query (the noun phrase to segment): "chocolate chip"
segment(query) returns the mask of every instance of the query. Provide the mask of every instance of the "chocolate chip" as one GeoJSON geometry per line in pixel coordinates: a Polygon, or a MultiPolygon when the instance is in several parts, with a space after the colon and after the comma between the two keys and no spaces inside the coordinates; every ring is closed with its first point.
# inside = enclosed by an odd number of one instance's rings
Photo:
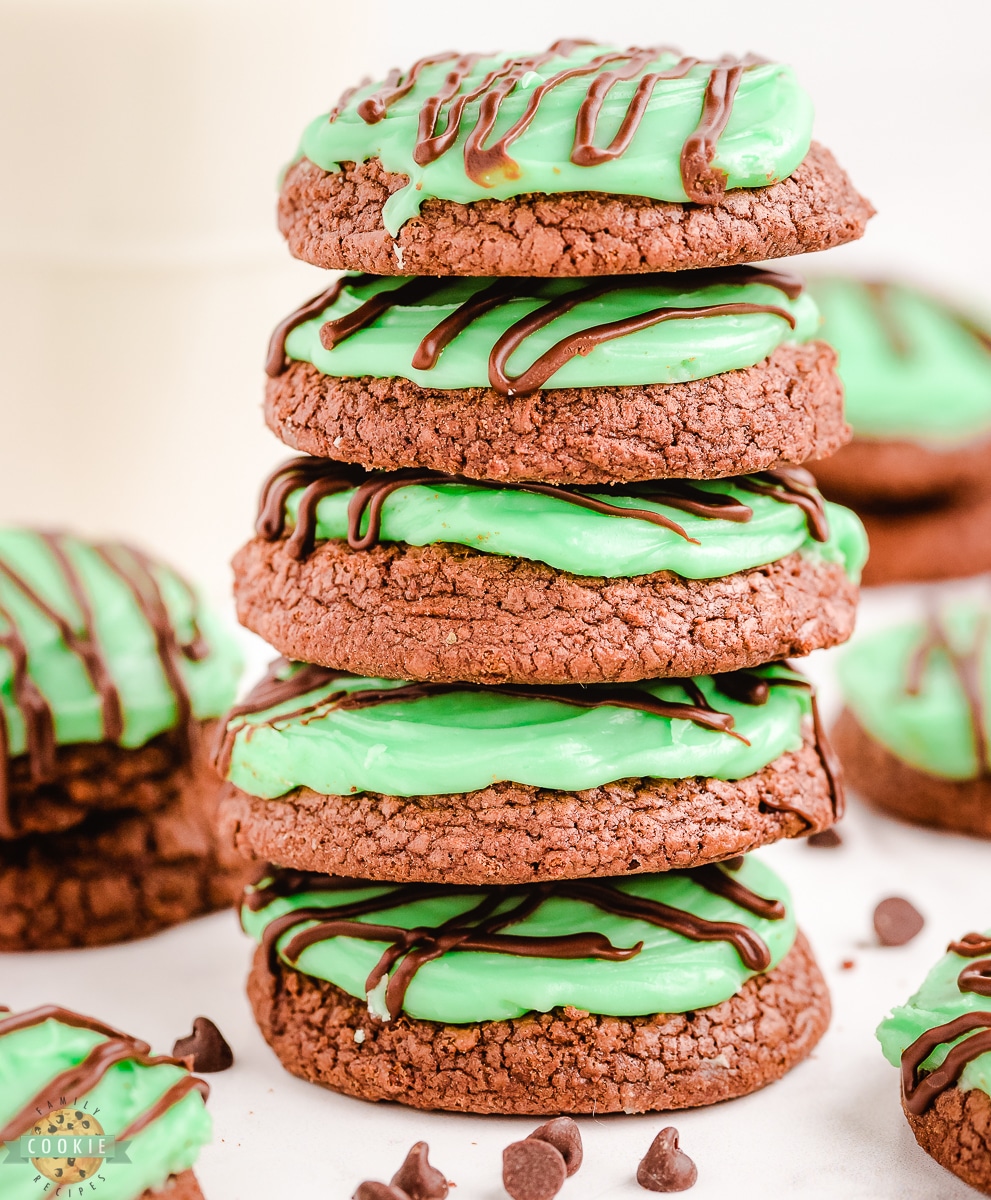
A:
{"type": "Polygon", "coordinates": [[[909,901],[901,897],[890,897],[881,901],[875,909],[873,916],[873,924],[879,941],[882,946],[901,946],[912,940],[922,929],[925,922],[923,917],[909,901]]]}
{"type": "Polygon", "coordinates": [[[564,1157],[556,1147],[548,1142],[532,1138],[511,1144],[503,1152],[503,1185],[513,1200],[551,1200],[561,1188],[568,1174],[564,1157]]]}
{"type": "Polygon", "coordinates": [[[667,1127],[658,1133],[637,1169],[637,1181],[644,1189],[660,1192],[680,1192],[691,1188],[697,1180],[697,1169],[694,1163],[679,1147],[679,1136],[675,1127],[667,1127]]]}
{"type": "Polygon", "coordinates": [[[172,1053],[174,1058],[191,1059],[191,1069],[200,1073],[215,1073],[228,1069],[233,1065],[234,1057],[231,1049],[218,1028],[208,1017],[196,1017],[191,1034],[176,1041],[172,1053]]]}
{"type": "Polygon", "coordinates": [[[806,844],[815,848],[837,848],[843,844],[840,834],[833,828],[826,829],[809,835],[806,840],[806,844]]]}
{"type": "Polygon", "coordinates": [[[403,1163],[391,1179],[391,1185],[398,1188],[412,1200],[443,1200],[448,1195],[449,1185],[445,1176],[428,1162],[429,1147],[425,1141],[419,1141],[412,1146],[403,1163]]]}
{"type": "Polygon", "coordinates": [[[409,1200],[407,1194],[400,1188],[393,1185],[377,1181],[365,1181],[360,1184],[353,1196],[352,1200],[409,1200]]]}
{"type": "Polygon", "coordinates": [[[583,1163],[582,1136],[577,1123],[569,1117],[557,1117],[527,1134],[526,1141],[546,1142],[560,1152],[569,1176],[573,1175],[583,1163]]]}

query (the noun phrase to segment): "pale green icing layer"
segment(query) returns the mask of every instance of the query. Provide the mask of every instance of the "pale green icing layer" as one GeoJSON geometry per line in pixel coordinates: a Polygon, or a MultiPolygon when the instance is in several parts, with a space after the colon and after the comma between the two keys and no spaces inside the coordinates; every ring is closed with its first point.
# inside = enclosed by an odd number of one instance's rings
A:
{"type": "MultiPolygon", "coordinates": [[[[960,992],[957,981],[961,970],[975,960],[948,952],[935,965],[920,988],[905,1005],[894,1008],[892,1012],[878,1027],[877,1036],[885,1056],[892,1065],[900,1066],[902,1053],[926,1032],[969,1012],[991,1012],[991,999],[972,992],[960,992]]],[[[991,1095],[991,1053],[984,1053],[966,1065],[957,1085],[963,1091],[977,1088],[991,1095]]],[[[941,1064],[952,1047],[970,1035],[940,1046],[922,1064],[924,1071],[931,1071],[941,1064]]]]}
{"type": "MultiPolygon", "coordinates": [[[[176,701],[161,664],[153,630],[126,584],[102,561],[91,545],[77,538],[65,538],[62,544],[80,579],[92,611],[96,643],[120,696],[125,726],[119,744],[126,747],[140,746],[176,724],[176,701]]],[[[101,701],[79,656],[66,645],[56,625],[0,570],[0,643],[13,624],[28,648],[28,673],[51,707],[58,744],[104,741],[101,701]]],[[[154,572],[180,645],[192,641],[197,627],[210,652],[198,662],[177,655],[179,671],[188,691],[194,716],[201,720],[221,716],[231,706],[241,671],[241,654],[228,626],[188,592],[177,575],[167,565],[155,564],[154,572]]],[[[22,529],[0,529],[0,562],[16,572],[79,633],[84,627],[82,615],[65,576],[51,550],[37,533],[22,529]]],[[[15,701],[13,655],[0,644],[0,703],[6,718],[11,757],[27,749],[24,717],[15,701]]]]}
{"type": "MultiPolygon", "coordinates": [[[[626,778],[682,779],[696,776],[732,779],[747,777],[802,743],[802,722],[810,714],[810,701],[802,688],[773,686],[767,703],[759,707],[734,701],[717,691],[710,676],[696,681],[713,706],[734,716],[735,730],[751,744],[691,722],[613,706],[584,709],[561,702],[482,691],[456,692],[344,711],[320,702],[330,693],[401,685],[392,681],[344,676],[308,695],[246,718],[249,723],[236,735],[228,778],[251,795],[273,799],[301,785],[332,796],[366,791],[390,795],[435,795],[475,791],[500,780],[560,790],[579,790],[626,778]],[[292,713],[307,705],[316,710],[279,720],[279,713],[292,713]]],[[[669,681],[632,685],[662,699],[688,702],[686,691],[669,681]]],[[[782,668],[763,668],[766,675],[787,674],[782,668]]]]}
{"type": "MultiPolygon", "coordinates": [[[[639,508],[665,514],[699,544],[693,544],[673,531],[647,521],[594,512],[550,495],[530,493],[510,487],[491,489],[465,484],[402,487],[387,497],[382,508],[381,539],[420,546],[436,543],[456,543],[487,553],[535,560],[580,576],[619,578],[668,571],[689,579],[713,579],[774,562],[798,550],[809,558],[840,564],[851,578],[858,580],[869,549],[863,527],[854,512],[829,502],[826,506],[830,537],[821,544],[810,537],[804,513],[798,506],[746,491],[725,480],[692,482],[700,491],[731,495],[754,510],[747,523],[700,517],[653,501],[590,490],[586,494],[624,508],[639,508]]],[[[347,507],[354,490],[322,498],[317,507],[317,539],[340,539],[347,536],[347,507]]],[[[291,494],[287,508],[294,523],[303,489],[291,494]]]]}
{"type": "MultiPolygon", "coordinates": [[[[414,1018],[457,1024],[506,1019],[567,1006],[602,1015],[628,1016],[684,1012],[720,1003],[736,994],[754,973],[746,968],[732,945],[722,942],[697,942],[641,921],[608,914],[583,901],[553,897],[528,918],[505,932],[540,937],[599,931],[616,947],[629,948],[642,941],[643,952],[626,961],[572,960],[467,952],[452,952],[424,965],[414,976],[403,1009],[414,1018]]],[[[751,859],[734,876],[759,895],[785,902],[788,915],[777,921],[764,920],[697,885],[687,873],[673,872],[607,881],[629,895],[644,896],[712,921],[731,921],[751,927],[768,946],[775,967],[793,945],[796,931],[788,888],[766,865],[751,859]]],[[[317,943],[306,949],[294,965],[305,974],[330,982],[355,997],[365,998],[365,981],[387,947],[382,943],[339,937],[317,943]]],[[[437,925],[479,903],[480,890],[383,908],[358,920],[407,928],[437,925]]],[[[241,915],[247,932],[258,941],[265,927],[279,915],[314,904],[340,905],[392,891],[387,885],[354,891],[323,891],[277,899],[256,914],[245,906],[241,915]]],[[[284,934],[278,943],[280,951],[292,937],[284,934]]]]}
{"type": "MultiPolygon", "coordinates": [[[[73,1184],[72,1196],[96,1194],[103,1200],[134,1200],[147,1189],[161,1188],[170,1176],[192,1168],[202,1147],[211,1140],[212,1124],[201,1095],[193,1091],[128,1142],[129,1164],[107,1160],[91,1185],[73,1184]]],[[[80,1063],[94,1046],[108,1040],[104,1035],[87,1029],[77,1029],[52,1019],[0,1038],[0,1126],[6,1124],[19,1110],[62,1072],[80,1063]]],[[[117,1136],[188,1072],[174,1065],[142,1066],[127,1060],[111,1067],[97,1086],[82,1095],[67,1097],[67,1103],[85,1105],[109,1136],[117,1136]]],[[[39,1200],[44,1182],[30,1162],[13,1164],[8,1158],[0,1166],[0,1192],[6,1200],[39,1200]]],[[[52,1097],[56,1108],[60,1106],[58,1095],[52,1097]]]]}
{"type": "MultiPolygon", "coordinates": [[[[771,305],[789,312],[797,322],[794,330],[781,315],[757,313],[668,320],[595,346],[587,355],[577,355],[552,375],[544,386],[551,388],[681,383],[759,364],[783,343],[807,341],[818,332],[819,316],[814,300],[804,292],[795,301],[768,284],[717,284],[692,288],[690,271],[676,276],[643,276],[634,289],[626,285],[580,304],[526,339],[506,365],[511,377],[520,374],[560,340],[587,328],[636,316],[658,308],[685,308],[740,303],[771,305]]],[[[588,285],[584,280],[535,280],[524,283],[535,295],[513,300],[477,318],[444,349],[436,366],[426,370],[414,369],[412,359],[421,340],[460,305],[492,282],[488,279],[455,279],[423,302],[394,307],[329,351],[322,347],[319,335],[322,324],[353,312],[372,295],[409,282],[401,277],[343,289],[336,301],[315,318],[296,327],[286,340],[288,358],[308,362],[327,376],[404,377],[425,387],[447,389],[489,386],[487,363],[494,344],[511,326],[552,299],[588,285]]]]}
{"type": "Polygon", "coordinates": [[[824,317],[823,336],[839,353],[839,372],[844,383],[846,415],[857,436],[882,439],[908,439],[949,446],[991,433],[991,350],[961,323],[960,317],[935,298],[905,285],[884,285],[880,292],[854,279],[826,278],[808,283],[824,317]]]}
{"type": "MultiPolygon", "coordinates": [[[[960,780],[974,778],[980,772],[971,714],[963,686],[944,649],[934,649],[928,656],[918,693],[909,695],[910,666],[926,634],[923,623],[912,623],[883,630],[857,640],[837,662],[845,703],[863,728],[875,739],[910,766],[936,776],[960,780]]],[[[973,648],[982,609],[970,603],[960,603],[947,610],[942,620],[954,647],[965,655],[973,648]]],[[[990,737],[988,700],[991,695],[991,657],[986,650],[979,657],[978,670],[983,696],[986,731],[990,737]]]]}
{"type": "MultiPolygon", "coordinates": [[[[698,123],[711,64],[696,66],[685,78],[658,82],[631,144],[619,157],[595,166],[577,166],[570,161],[577,112],[590,84],[590,76],[569,79],[543,96],[530,126],[509,148],[517,169],[489,176],[485,185],[474,182],[465,171],[463,152],[466,139],[477,124],[480,100],[467,104],[456,144],[436,161],[420,167],[413,159],[420,109],[426,99],[440,91],[452,65],[449,61],[423,70],[411,92],[388,108],[386,118],[369,126],[358,116],[357,105],[382,87],[382,80],[357,89],[334,122],[321,115],[306,128],[298,152],[326,170],[335,170],[343,162],[360,162],[377,157],[387,171],[408,175],[410,183],[389,196],[382,218],[393,237],[431,196],[466,203],[488,198],[502,199],[531,192],[555,193],[585,191],[644,196],[676,202],[687,201],[680,171],[680,150],[698,123]]],[[[744,71],[727,126],[719,138],[713,166],[726,173],[729,189],[763,187],[791,175],[809,151],[813,114],[812,102],[788,67],[771,63],[744,71]]],[[[526,75],[504,101],[489,146],[522,115],[534,91],[552,74],[595,58],[610,47],[580,46],[569,59],[556,58],[526,75]]],[[[597,145],[606,146],[613,138],[644,73],[672,68],[680,56],[668,52],[646,66],[642,74],[613,86],[601,108],[597,145]]],[[[504,64],[506,54],[481,57],[461,89],[470,92],[488,72],[504,64]]]]}

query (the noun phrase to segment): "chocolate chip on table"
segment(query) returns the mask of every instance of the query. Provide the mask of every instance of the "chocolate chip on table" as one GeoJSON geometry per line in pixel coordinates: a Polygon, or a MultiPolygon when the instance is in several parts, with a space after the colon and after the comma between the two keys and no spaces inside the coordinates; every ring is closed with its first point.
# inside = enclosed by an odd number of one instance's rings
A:
{"type": "Polygon", "coordinates": [[[583,1147],[579,1127],[571,1117],[563,1116],[547,1122],[530,1133],[526,1140],[538,1140],[554,1146],[561,1154],[564,1160],[568,1177],[574,1175],[581,1166],[583,1159],[583,1147]]]}
{"type": "Polygon", "coordinates": [[[365,1181],[360,1184],[354,1194],[352,1200],[409,1200],[407,1194],[401,1189],[392,1185],[377,1181],[365,1181]]]}
{"type": "Polygon", "coordinates": [[[392,1178],[391,1185],[399,1189],[411,1200],[443,1200],[448,1195],[449,1183],[444,1174],[431,1165],[428,1160],[429,1148],[425,1141],[418,1141],[411,1148],[402,1164],[392,1178]]]}
{"type": "Polygon", "coordinates": [[[173,1048],[173,1057],[191,1059],[191,1070],[201,1073],[216,1073],[230,1068],[234,1061],[233,1053],[229,1045],[214,1022],[205,1017],[196,1017],[191,1034],[176,1041],[173,1048]]]}
{"type": "Polygon", "coordinates": [[[901,946],[912,940],[922,929],[925,923],[924,918],[908,900],[902,897],[890,897],[881,901],[874,910],[873,923],[879,942],[882,946],[901,946]]]}
{"type": "Polygon", "coordinates": [[[564,1157],[555,1145],[538,1139],[528,1139],[510,1144],[503,1152],[503,1184],[512,1200],[552,1200],[564,1183],[568,1173],[564,1157]]]}
{"type": "Polygon", "coordinates": [[[842,839],[839,833],[833,828],[829,828],[809,835],[806,841],[809,846],[816,848],[836,848],[842,845],[842,839]]]}
{"type": "Polygon", "coordinates": [[[657,1134],[637,1170],[637,1181],[645,1189],[658,1192],[680,1192],[691,1188],[697,1180],[697,1169],[691,1158],[680,1149],[678,1131],[673,1127],[666,1127],[657,1134]]]}

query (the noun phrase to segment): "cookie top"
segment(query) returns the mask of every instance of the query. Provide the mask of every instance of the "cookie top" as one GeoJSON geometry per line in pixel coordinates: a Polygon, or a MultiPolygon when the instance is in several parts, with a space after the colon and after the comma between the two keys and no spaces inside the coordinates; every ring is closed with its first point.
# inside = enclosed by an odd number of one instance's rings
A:
{"type": "Polygon", "coordinates": [[[744,778],[803,743],[803,724],[811,715],[811,685],[798,673],[777,665],[726,675],[618,686],[556,687],[416,683],[360,677],[281,661],[274,664],[268,677],[231,713],[217,765],[232,783],[254,796],[273,799],[301,785],[328,796],[367,791],[387,795],[435,795],[468,792],[502,781],[561,790],[580,790],[627,778],[744,778]]]}
{"type": "Polygon", "coordinates": [[[339,377],[402,377],[427,388],[456,389],[489,386],[507,397],[540,389],[674,384],[755,366],[781,345],[811,340],[819,328],[819,311],[797,277],[765,269],[733,267],[662,275],[607,276],[594,279],[452,278],[357,275],[345,276],[283,321],[272,337],[266,369],[271,377],[280,374],[292,360],[311,363],[324,375],[339,377]]]}
{"type": "Polygon", "coordinates": [[[808,286],[820,308],[824,322],[821,334],[839,351],[839,372],[844,383],[846,415],[856,436],[875,439],[920,441],[935,447],[948,447],[991,432],[991,324],[984,325],[923,290],[899,282],[874,282],[838,277],[811,279],[808,286]]]}
{"type": "Polygon", "coordinates": [[[488,554],[531,559],[580,576],[619,578],[669,571],[689,579],[714,579],[778,560],[795,551],[842,566],[856,580],[868,555],[861,522],[851,511],[823,500],[812,476],[801,468],[781,468],[760,474],[715,481],[668,480],[598,488],[575,488],[522,482],[510,485],[412,469],[367,473],[360,467],[306,457],[290,460],[272,474],[263,488],[256,531],[269,542],[288,536],[288,549],[295,558],[307,558],[317,541],[346,540],[353,550],[367,549],[382,540],[411,544],[457,543],[488,554]]]}
{"type": "Polygon", "coordinates": [[[298,153],[325,170],[375,159],[389,172],[405,175],[410,182],[390,196],[382,216],[393,237],[429,197],[466,202],[525,194],[589,191],[701,204],[716,203],[727,189],[762,188],[788,177],[805,158],[811,142],[813,105],[790,68],[751,56],[702,61],[665,47],[625,49],[561,39],[544,52],[520,56],[443,53],[420,59],[406,71],[347,89],[330,113],[321,114],[305,129],[298,153]]]}
{"type": "Polygon", "coordinates": [[[415,1018],[455,1024],[508,1019],[565,1005],[594,1014],[621,1016],[690,1011],[729,1000],[754,975],[778,964],[795,941],[796,931],[786,885],[762,862],[737,860],[733,864],[628,878],[568,881],[522,887],[475,888],[446,885],[381,885],[276,869],[247,895],[241,918],[247,932],[268,948],[272,957],[367,1001],[371,1015],[387,1021],[403,1013],[415,1018]]]}
{"type": "Polygon", "coordinates": [[[19,1013],[0,1012],[0,1143],[16,1143],[26,1135],[37,1134],[41,1154],[20,1161],[8,1152],[3,1164],[4,1200],[31,1200],[39,1194],[38,1174],[47,1174],[55,1182],[73,1182],[88,1190],[89,1174],[99,1172],[98,1192],[106,1200],[135,1200],[147,1190],[163,1187],[171,1176],[190,1169],[212,1134],[211,1120],[205,1106],[209,1085],[192,1075],[183,1061],[168,1056],[152,1056],[148,1045],[101,1022],[52,1005],[19,1013]],[[63,1136],[70,1127],[72,1137],[107,1137],[117,1144],[115,1157],[86,1154],[66,1164],[64,1155],[44,1153],[43,1138],[63,1136]]]}
{"type": "Polygon", "coordinates": [[[943,958],[933,967],[919,990],[902,1006],[896,1007],[877,1029],[877,1036],[888,1061],[902,1069],[903,1098],[909,1111],[918,1115],[925,1111],[942,1092],[955,1085],[964,1091],[976,1088],[991,1095],[991,931],[965,934],[961,939],[950,943],[943,958]]]}
{"type": "Polygon", "coordinates": [[[932,613],[926,620],[889,628],[857,640],[837,664],[844,698],[860,725],[877,741],[913,768],[948,779],[972,779],[991,771],[988,742],[991,735],[988,700],[991,689],[991,657],[988,652],[991,609],[970,599],[932,613]]]}

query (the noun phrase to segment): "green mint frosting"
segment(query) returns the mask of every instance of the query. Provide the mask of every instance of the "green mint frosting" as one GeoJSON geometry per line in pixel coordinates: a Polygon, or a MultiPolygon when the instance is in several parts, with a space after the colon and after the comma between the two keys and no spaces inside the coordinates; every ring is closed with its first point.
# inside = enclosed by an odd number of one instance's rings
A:
{"type": "MultiPolygon", "coordinates": [[[[407,796],[473,792],[500,780],[559,790],[582,790],[625,778],[683,779],[696,776],[732,779],[747,777],[802,743],[802,723],[810,715],[810,702],[803,688],[772,686],[766,703],[757,707],[732,700],[717,690],[710,676],[695,680],[713,707],[733,715],[736,731],[751,744],[691,722],[613,706],[581,708],[558,701],[508,695],[495,691],[453,692],[346,711],[322,702],[334,692],[400,686],[400,682],[345,676],[305,696],[250,716],[235,737],[228,779],[252,795],[272,800],[301,785],[328,796],[367,792],[407,796]]],[[[669,681],[631,685],[662,699],[688,702],[686,690],[669,681]]],[[[760,671],[772,679],[782,668],[764,668],[760,671]]]]}
{"type": "MultiPolygon", "coordinates": [[[[487,186],[474,182],[465,171],[464,143],[478,121],[480,99],[467,104],[455,145],[433,162],[420,166],[412,159],[423,102],[441,90],[453,64],[450,60],[423,69],[411,91],[389,107],[384,120],[368,125],[358,116],[357,105],[383,87],[383,80],[358,87],[332,123],[324,113],[306,128],[298,152],[329,172],[343,163],[379,159],[386,171],[408,175],[409,184],[390,195],[383,212],[384,225],[393,236],[433,196],[464,203],[490,198],[503,199],[522,194],[584,191],[641,196],[676,202],[687,201],[680,170],[681,148],[698,123],[712,63],[697,65],[684,78],[659,81],[629,147],[616,158],[590,167],[570,162],[577,113],[592,79],[587,74],[567,80],[543,95],[529,128],[508,148],[517,169],[489,176],[487,186]]],[[[790,176],[809,152],[813,114],[812,102],[788,67],[768,62],[743,72],[727,126],[719,138],[713,166],[726,174],[729,189],[763,187],[790,176]]],[[[588,62],[613,47],[580,45],[568,58],[557,57],[527,74],[504,100],[489,145],[521,117],[536,89],[554,73],[588,62]]],[[[681,55],[663,52],[631,80],[617,82],[606,95],[601,111],[597,144],[605,147],[614,136],[644,74],[673,67],[681,55]]],[[[473,91],[489,72],[503,66],[506,54],[480,56],[462,86],[462,93],[473,91]]]]}
{"type": "MultiPolygon", "coordinates": [[[[975,778],[979,773],[977,749],[967,695],[945,649],[935,648],[928,656],[917,695],[908,693],[911,664],[928,631],[920,621],[889,628],[858,639],[839,659],[838,669],[845,702],[863,728],[877,741],[910,766],[935,776],[959,780],[975,778]]],[[[987,609],[972,602],[961,602],[947,609],[941,620],[953,646],[964,655],[972,651],[977,639],[978,623],[987,617],[987,609]]],[[[984,719],[988,734],[988,699],[991,694],[991,661],[986,647],[978,656],[977,670],[984,699],[984,719]]]]}
{"type": "MultiPolygon", "coordinates": [[[[825,504],[830,533],[826,543],[815,542],[809,534],[804,513],[798,506],[746,491],[726,480],[692,482],[698,490],[731,495],[754,510],[752,519],[744,523],[696,516],[657,502],[589,490],[584,493],[620,507],[645,509],[665,514],[700,544],[693,544],[675,532],[647,521],[594,512],[551,495],[535,494],[510,487],[491,489],[466,484],[414,485],[390,493],[382,508],[381,539],[420,546],[435,543],[457,543],[486,553],[531,559],[580,576],[623,578],[668,570],[688,579],[714,579],[776,561],[798,550],[811,558],[840,564],[851,578],[858,580],[867,555],[867,537],[856,514],[834,503],[825,504]]],[[[317,508],[317,539],[340,539],[347,536],[347,505],[355,492],[351,490],[322,498],[317,508]]],[[[291,494],[287,507],[294,523],[303,489],[291,494]]]]}
{"type": "MultiPolygon", "coordinates": [[[[820,321],[816,304],[806,292],[793,301],[772,284],[716,283],[692,287],[691,271],[670,276],[648,275],[638,278],[636,287],[622,286],[576,306],[527,338],[506,364],[509,375],[518,375],[560,340],[587,328],[636,316],[658,308],[685,308],[740,303],[772,305],[792,314],[797,327],[775,314],[753,313],[668,320],[594,346],[589,353],[572,358],[548,379],[546,388],[673,384],[758,365],[783,343],[805,342],[817,334],[820,321]]],[[[534,295],[516,298],[478,317],[443,350],[435,367],[416,370],[411,363],[420,341],[455,309],[492,282],[488,279],[453,279],[426,300],[393,307],[328,351],[320,344],[321,325],[349,314],[374,295],[409,282],[397,276],[346,288],[319,316],[297,326],[286,339],[287,357],[310,363],[327,376],[403,377],[428,388],[452,389],[489,386],[487,363],[494,344],[511,326],[552,299],[587,286],[586,280],[535,280],[525,283],[534,295]]]]}
{"type": "MultiPolygon", "coordinates": [[[[211,1137],[212,1121],[200,1095],[194,1090],[128,1142],[127,1155],[131,1164],[107,1160],[100,1170],[101,1179],[93,1181],[93,1194],[104,1200],[135,1200],[147,1189],[160,1189],[171,1175],[190,1169],[211,1137]]],[[[53,1019],[0,1037],[0,1127],[5,1124],[62,1072],[80,1064],[93,1047],[108,1040],[102,1033],[76,1028],[53,1019]]],[[[112,1065],[98,1085],[83,1095],[66,1097],[67,1104],[84,1103],[109,1136],[115,1137],[149,1108],[174,1084],[189,1073],[184,1068],[170,1065],[143,1066],[129,1060],[112,1065]]],[[[33,1163],[13,1163],[9,1157],[0,1164],[0,1190],[5,1200],[36,1200],[44,1194],[33,1163]]],[[[78,1184],[68,1190],[74,1195],[90,1194],[89,1185],[78,1184]]],[[[52,1097],[56,1108],[61,1106],[57,1095],[52,1097]]]]}
{"type": "MultiPolygon", "coordinates": [[[[92,614],[96,645],[120,696],[123,713],[122,747],[139,747],[175,725],[177,717],[176,702],[161,665],[153,629],[127,585],[98,555],[93,545],[71,536],[60,542],[81,583],[92,614]]],[[[24,718],[15,700],[13,655],[2,643],[12,627],[27,646],[28,674],[52,710],[57,743],[92,743],[105,740],[100,699],[80,658],[64,641],[56,625],[0,569],[0,704],[7,726],[10,756],[24,753],[27,747],[24,718]]],[[[241,654],[227,626],[187,590],[178,574],[161,563],[152,568],[180,644],[193,641],[197,627],[209,650],[198,662],[177,655],[178,668],[190,696],[194,716],[200,720],[221,716],[232,703],[241,669],[241,654]]],[[[84,630],[83,614],[55,555],[40,534],[24,529],[0,529],[0,564],[19,574],[77,632],[84,630]]]]}
{"type": "Polygon", "coordinates": [[[931,295],[901,284],[870,285],[853,279],[823,278],[808,283],[824,318],[823,336],[839,351],[839,372],[844,383],[846,415],[858,437],[917,440],[949,446],[991,432],[991,345],[983,343],[952,310],[931,295]]]}
{"type": "MultiPolygon", "coordinates": [[[[735,995],[755,973],[745,966],[731,943],[698,942],[639,920],[609,914],[584,901],[552,896],[534,914],[505,932],[537,936],[598,932],[625,949],[643,941],[643,952],[625,961],[573,960],[468,952],[450,952],[418,969],[407,992],[403,1011],[415,1018],[453,1024],[509,1019],[566,1005],[600,1015],[629,1016],[684,1012],[717,1004],[735,995]]],[[[749,858],[734,877],[759,895],[784,902],[788,913],[777,922],[761,918],[696,884],[688,873],[675,871],[606,881],[628,895],[646,897],[712,921],[737,922],[754,930],[770,949],[773,968],[794,944],[796,929],[787,886],[765,864],[749,858]]],[[[267,925],[279,915],[315,904],[337,905],[383,895],[383,909],[357,919],[407,928],[438,925],[477,904],[482,889],[387,907],[392,886],[343,891],[322,890],[274,900],[257,913],[244,906],[241,916],[247,933],[258,941],[267,925]]],[[[302,973],[330,982],[356,998],[365,998],[365,981],[387,946],[339,936],[307,947],[295,965],[302,973]]],[[[292,936],[284,934],[277,943],[281,951],[292,936]]]]}
{"type": "MultiPolygon", "coordinates": [[[[900,1066],[902,1053],[923,1034],[960,1016],[973,1011],[991,1012],[991,999],[972,992],[960,992],[957,981],[961,970],[975,959],[947,952],[935,965],[920,988],[905,1005],[894,1008],[891,1014],[879,1025],[876,1033],[886,1059],[894,1066],[900,1066]]],[[[958,1087],[964,1091],[976,1088],[991,1095],[991,1053],[984,1053],[966,1065],[958,1081],[958,1087]]],[[[922,1064],[923,1071],[931,1071],[941,1064],[953,1046],[974,1033],[940,1046],[922,1064]]]]}

